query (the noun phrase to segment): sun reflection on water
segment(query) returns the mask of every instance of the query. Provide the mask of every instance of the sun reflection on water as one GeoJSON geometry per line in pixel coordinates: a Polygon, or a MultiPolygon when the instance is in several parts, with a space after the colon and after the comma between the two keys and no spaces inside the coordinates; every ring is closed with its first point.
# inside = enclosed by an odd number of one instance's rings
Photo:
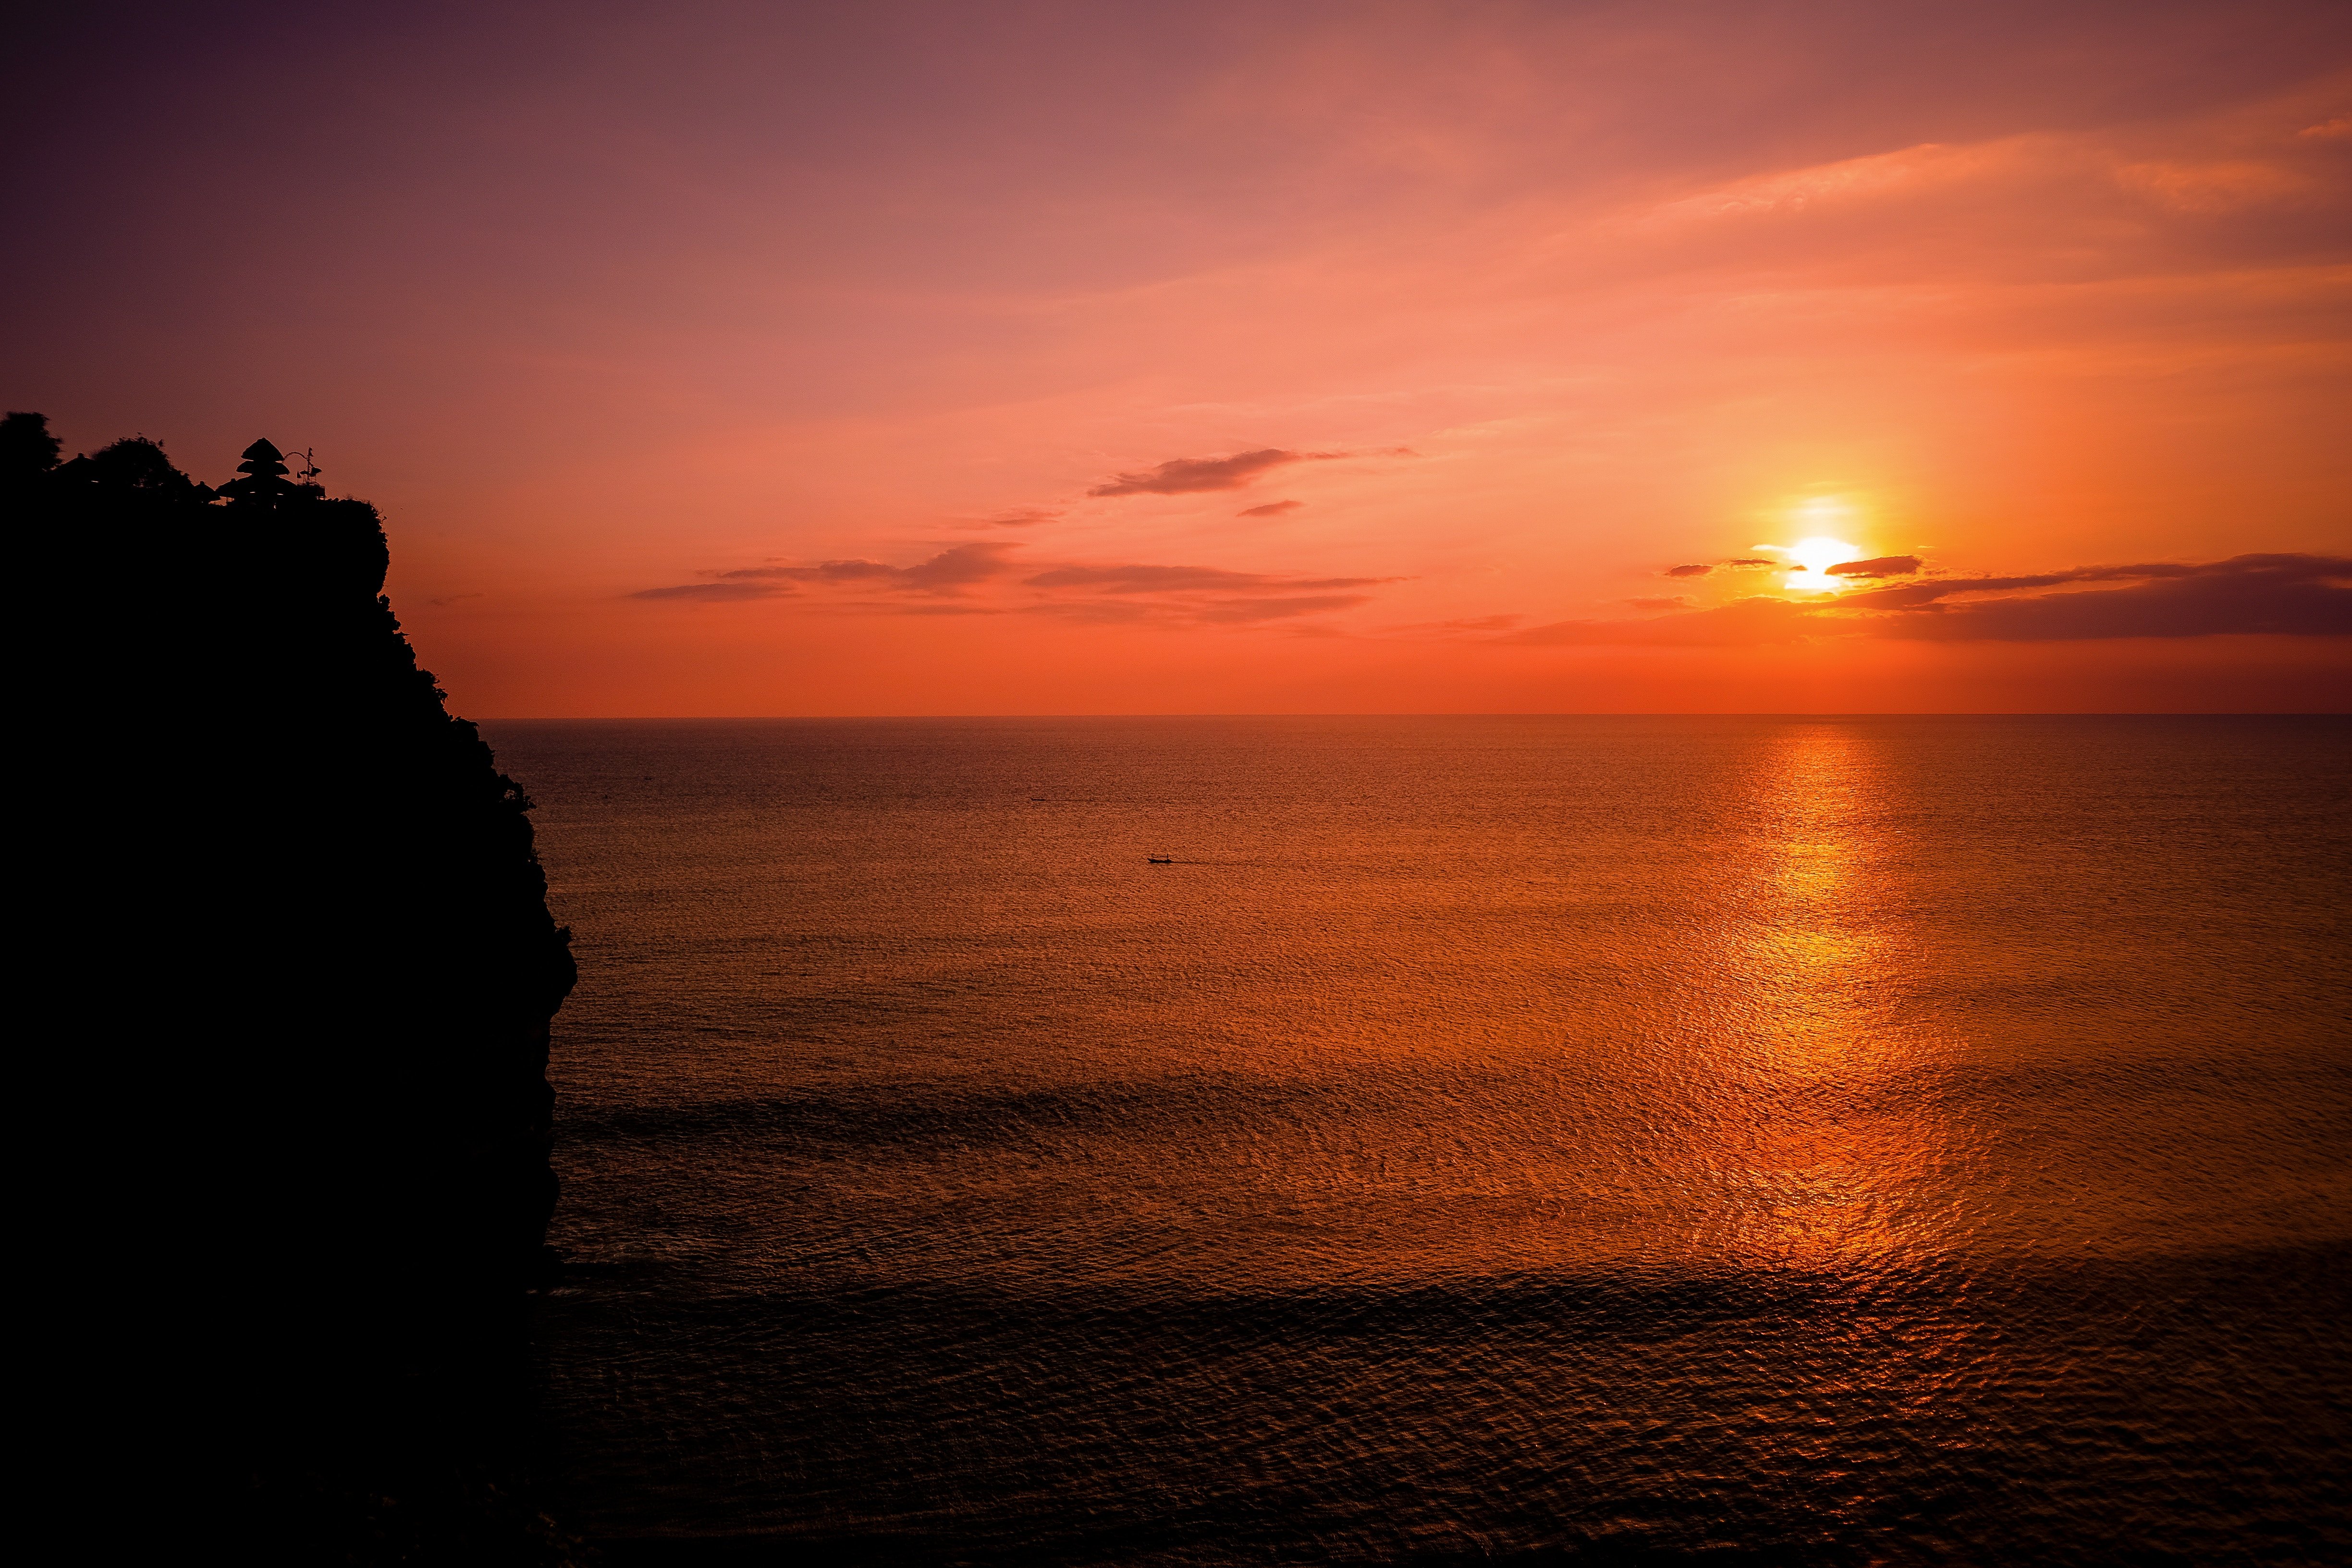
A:
{"type": "Polygon", "coordinates": [[[1695,1160],[1715,1199],[1698,1229],[1706,1250],[1747,1268],[1843,1270],[1884,1264],[1933,1246],[1920,1203],[1944,1157],[1946,1129],[1931,1102],[1905,1079],[1921,1052],[1879,1000],[1903,960],[1903,916],[1892,900],[1887,819],[1867,734],[1827,722],[1789,731],[1759,763],[1750,800],[1749,859],[1737,869],[1715,956],[1726,994],[1717,1053],[1696,1071],[1695,1160]]]}

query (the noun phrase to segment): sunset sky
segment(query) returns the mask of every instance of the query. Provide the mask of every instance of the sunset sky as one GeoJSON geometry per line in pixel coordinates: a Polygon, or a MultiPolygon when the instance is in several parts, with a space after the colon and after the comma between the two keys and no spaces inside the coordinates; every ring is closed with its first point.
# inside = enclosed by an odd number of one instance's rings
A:
{"type": "Polygon", "coordinates": [[[8,102],[5,405],[46,412],[71,454],[136,431],[215,484],[256,436],[314,452],[328,489],[376,501],[394,542],[394,605],[459,710],[473,716],[1091,712],[2343,710],[2352,688],[2352,5],[2297,4],[1192,4],[384,6],[372,20],[310,7],[100,7],[32,25],[8,102]]]}

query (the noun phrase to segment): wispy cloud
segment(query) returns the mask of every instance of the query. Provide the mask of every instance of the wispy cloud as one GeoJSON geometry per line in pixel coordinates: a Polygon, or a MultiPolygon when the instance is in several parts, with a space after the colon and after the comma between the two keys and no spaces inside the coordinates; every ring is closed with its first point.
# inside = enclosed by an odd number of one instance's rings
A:
{"type": "Polygon", "coordinates": [[[1402,580],[1395,578],[1354,577],[1303,578],[1234,572],[1217,568],[1149,564],[1062,566],[1022,579],[1029,586],[1047,588],[1082,587],[1103,593],[1124,594],[1181,591],[1248,591],[1340,589],[1374,585],[1402,580]]]}
{"type": "Polygon", "coordinates": [[[1050,600],[1029,606],[1030,613],[1092,624],[1243,626],[1297,619],[1353,608],[1371,601],[1369,595],[1311,595],[1265,598],[1244,597],[1158,600],[1050,600]]]}
{"type": "Polygon", "coordinates": [[[1391,577],[1322,577],[1238,572],[1221,568],[1142,563],[1066,564],[1024,577],[1022,584],[1050,596],[1032,608],[1040,613],[1097,623],[1243,626],[1293,620],[1351,609],[1371,601],[1370,594],[1345,591],[1370,588],[1403,580],[1391,577]]]}
{"type": "Polygon", "coordinates": [[[917,615],[1037,614],[1097,624],[1148,623],[1237,626],[1295,619],[1349,609],[1370,601],[1363,590],[1403,580],[1395,577],[1322,576],[1244,572],[1218,567],[1151,563],[1067,563],[1048,566],[1021,578],[1016,585],[1035,596],[1023,604],[1010,592],[1013,543],[976,543],[953,546],[917,564],[902,567],[868,560],[833,561],[810,565],[773,564],[710,572],[710,582],[640,590],[630,598],[721,603],[794,596],[809,607],[837,613],[917,615]],[[851,591],[811,597],[803,589],[851,591]],[[901,596],[879,600],[857,595],[878,592],[901,596]],[[994,584],[996,592],[972,596],[994,584]]]}
{"type": "Polygon", "coordinates": [[[1147,471],[1122,473],[1086,492],[1091,497],[1117,497],[1139,494],[1179,494],[1238,489],[1268,469],[1302,461],[1337,458],[1339,453],[1307,453],[1270,447],[1246,451],[1221,458],[1171,458],[1147,471]]]}
{"type": "Polygon", "coordinates": [[[772,598],[787,595],[794,591],[789,584],[750,582],[713,582],[650,588],[637,591],[625,596],[633,599],[656,601],[728,602],[772,598]]]}
{"type": "Polygon", "coordinates": [[[1394,626],[1382,628],[1387,634],[1402,636],[1414,635],[1449,637],[1506,632],[1527,619],[1525,616],[1517,614],[1495,614],[1483,616],[1394,626]]]}
{"type": "Polygon", "coordinates": [[[1826,567],[1827,575],[1869,579],[1914,574],[1921,570],[1921,562],[1919,557],[1906,555],[1881,557],[1846,562],[1826,567]]]}
{"type": "Polygon", "coordinates": [[[1692,647],[1748,646],[1790,641],[1808,634],[1802,619],[1807,606],[1776,599],[1754,598],[1711,609],[1638,620],[1570,620],[1526,628],[1495,640],[1512,646],[1577,646],[1614,645],[1692,647]]]}
{"type": "Polygon", "coordinates": [[[1244,517],[1272,517],[1300,509],[1304,503],[1295,500],[1281,500],[1243,510],[1237,515],[1244,517]]]}
{"type": "Polygon", "coordinates": [[[711,574],[721,582],[758,582],[851,584],[931,594],[952,594],[1012,571],[1009,554],[1021,547],[1012,543],[974,543],[953,546],[913,566],[898,567],[866,559],[834,561],[810,565],[779,565],[729,570],[711,574]]]}
{"type": "Polygon", "coordinates": [[[1669,578],[1688,579],[1708,575],[1718,567],[1735,570],[1759,568],[1777,568],[1784,566],[1785,563],[1761,558],[1734,558],[1718,563],[1678,564],[1665,569],[1662,574],[1669,578]]]}
{"type": "Polygon", "coordinates": [[[1200,622],[1220,625],[1244,625],[1293,618],[1356,607],[1370,601],[1370,595],[1324,595],[1274,598],[1218,600],[1197,606],[1193,614],[1200,622]]]}
{"type": "Polygon", "coordinates": [[[965,530],[1021,529],[1033,527],[1057,520],[1062,514],[1058,511],[1037,508],[1021,508],[1003,510],[985,517],[966,519],[950,523],[950,527],[965,530]]]}

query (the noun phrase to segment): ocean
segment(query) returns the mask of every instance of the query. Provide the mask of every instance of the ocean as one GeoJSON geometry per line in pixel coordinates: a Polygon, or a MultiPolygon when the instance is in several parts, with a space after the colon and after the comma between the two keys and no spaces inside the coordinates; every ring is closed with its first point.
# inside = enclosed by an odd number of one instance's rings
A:
{"type": "Polygon", "coordinates": [[[2306,718],[1376,718],[502,722],[485,731],[531,796],[556,918],[573,928],[582,982],[554,1023],[563,1283],[537,1308],[538,1374],[570,1516],[622,1553],[708,1538],[748,1561],[1006,1564],[1539,1562],[2310,1563],[2352,1557],[2352,721],[2306,718]]]}

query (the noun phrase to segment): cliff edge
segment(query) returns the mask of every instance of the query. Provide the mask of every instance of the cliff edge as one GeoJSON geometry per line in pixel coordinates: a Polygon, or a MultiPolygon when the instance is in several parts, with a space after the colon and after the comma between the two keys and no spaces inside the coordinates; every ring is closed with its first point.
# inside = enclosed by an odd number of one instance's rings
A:
{"type": "MultiPolygon", "coordinates": [[[[548,1025],[575,980],[568,936],[550,917],[525,796],[418,663],[383,590],[389,555],[377,511],[362,500],[331,498],[261,440],[217,491],[178,472],[157,444],[135,437],[63,463],[40,416],[10,414],[0,426],[0,495],[35,602],[24,647],[40,661],[30,709],[68,816],[41,825],[54,899],[35,947],[47,980],[75,999],[45,1060],[59,1160],[90,1170],[61,1224],[83,1244],[139,1257],[141,1280],[161,1291],[151,1331],[177,1394],[162,1397],[165,1420],[208,1435],[235,1465],[414,1438],[426,1387],[478,1389],[520,1364],[521,1302],[549,1271],[544,1233],[554,1204],[548,1025]]],[[[445,1400],[437,1421],[467,1421],[445,1400]]]]}

